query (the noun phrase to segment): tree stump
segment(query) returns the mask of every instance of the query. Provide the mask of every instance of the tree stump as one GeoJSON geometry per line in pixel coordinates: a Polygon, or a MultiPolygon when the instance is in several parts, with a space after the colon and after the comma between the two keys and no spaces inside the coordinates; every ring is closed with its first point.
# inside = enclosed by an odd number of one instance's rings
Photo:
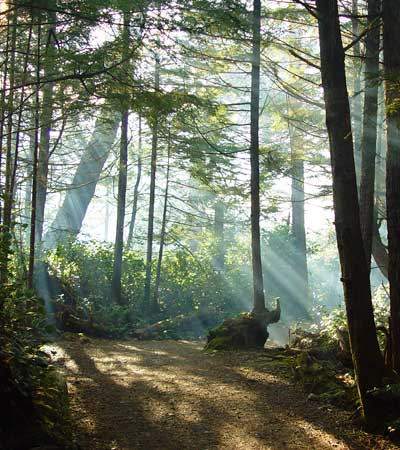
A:
{"type": "Polygon", "coordinates": [[[265,310],[260,313],[251,313],[243,314],[236,318],[225,320],[220,326],[209,331],[207,338],[206,350],[224,350],[247,349],[259,349],[263,348],[269,336],[267,326],[272,323],[278,322],[280,318],[280,307],[279,300],[277,300],[277,306],[275,310],[271,311],[265,310]]]}

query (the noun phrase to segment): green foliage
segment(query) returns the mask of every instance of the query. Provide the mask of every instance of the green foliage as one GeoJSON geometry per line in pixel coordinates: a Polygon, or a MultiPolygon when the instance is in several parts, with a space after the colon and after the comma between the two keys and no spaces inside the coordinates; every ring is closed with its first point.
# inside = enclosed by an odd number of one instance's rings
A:
{"type": "Polygon", "coordinates": [[[5,429],[19,430],[19,427],[33,429],[41,435],[41,443],[48,442],[63,442],[70,438],[66,424],[68,416],[68,398],[65,386],[49,362],[49,357],[41,348],[45,336],[54,331],[54,328],[47,323],[43,303],[30,292],[19,285],[15,284],[1,288],[2,306],[0,313],[0,383],[2,387],[2,404],[0,410],[0,430],[5,429]]]}
{"type": "MultiPolygon", "coordinates": [[[[112,273],[113,250],[110,244],[90,242],[88,243],[77,242],[61,246],[46,255],[50,277],[62,286],[62,294],[57,301],[56,309],[66,303],[74,310],[73,314],[89,323],[94,323],[107,330],[109,336],[122,336],[145,324],[150,318],[146,316],[143,306],[145,267],[143,257],[134,251],[126,250],[123,257],[122,290],[125,306],[117,306],[112,303],[110,292],[112,273]]],[[[159,318],[174,317],[182,314],[186,315],[202,311],[229,312],[235,313],[247,308],[251,301],[251,280],[247,268],[248,260],[243,259],[246,254],[238,249],[232,249],[227,255],[224,271],[214,269],[214,255],[218,244],[211,239],[203,241],[195,255],[183,250],[167,251],[164,256],[159,291],[159,300],[161,311],[159,318]]]]}
{"type": "Polygon", "coordinates": [[[341,373],[340,366],[338,366],[337,361],[319,359],[311,355],[310,352],[302,352],[294,358],[292,362],[292,374],[295,381],[301,384],[304,389],[310,393],[309,398],[311,400],[317,399],[321,401],[350,408],[353,409],[357,398],[357,393],[354,383],[348,376],[341,373]]]}

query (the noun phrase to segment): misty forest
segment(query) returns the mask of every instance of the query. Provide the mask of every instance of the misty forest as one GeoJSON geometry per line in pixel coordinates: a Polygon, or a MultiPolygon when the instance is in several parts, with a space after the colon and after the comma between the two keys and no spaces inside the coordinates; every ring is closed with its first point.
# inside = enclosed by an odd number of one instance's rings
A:
{"type": "Polygon", "coordinates": [[[0,450],[257,450],[400,449],[400,2],[396,0],[2,0],[0,8],[0,450]]]}

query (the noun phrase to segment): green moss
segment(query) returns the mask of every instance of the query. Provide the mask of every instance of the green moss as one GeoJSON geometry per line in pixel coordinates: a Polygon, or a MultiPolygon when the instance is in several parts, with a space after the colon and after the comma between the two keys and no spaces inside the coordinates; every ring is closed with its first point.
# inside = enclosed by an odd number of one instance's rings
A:
{"type": "Polygon", "coordinates": [[[46,374],[39,387],[35,390],[33,401],[36,413],[44,435],[48,438],[49,442],[56,443],[65,447],[66,442],[71,442],[72,434],[69,417],[69,402],[67,386],[64,376],[58,371],[51,367],[49,367],[46,374]]]}
{"type": "Polygon", "coordinates": [[[231,336],[219,336],[214,338],[206,345],[205,350],[210,352],[213,351],[230,350],[238,348],[234,343],[231,336]]]}
{"type": "Polygon", "coordinates": [[[310,355],[310,352],[306,351],[301,353],[292,360],[292,376],[306,391],[310,393],[310,399],[313,399],[353,409],[356,404],[358,397],[355,385],[347,385],[338,378],[338,369],[333,362],[326,360],[320,360],[310,355]]]}
{"type": "Polygon", "coordinates": [[[208,349],[219,350],[238,349],[263,348],[268,337],[268,333],[265,324],[249,314],[245,314],[235,318],[225,320],[220,326],[209,331],[207,338],[207,344],[205,348],[207,351],[208,349]]]}

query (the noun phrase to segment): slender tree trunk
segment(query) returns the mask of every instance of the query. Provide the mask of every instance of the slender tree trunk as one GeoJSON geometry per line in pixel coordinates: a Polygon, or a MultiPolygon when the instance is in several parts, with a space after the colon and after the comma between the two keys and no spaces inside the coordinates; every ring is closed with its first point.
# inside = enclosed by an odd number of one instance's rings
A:
{"type": "Polygon", "coordinates": [[[216,240],[217,248],[215,262],[214,266],[217,271],[222,272],[224,271],[225,261],[225,242],[224,235],[225,211],[225,207],[224,203],[221,199],[217,198],[214,204],[214,232],[216,240]]]}
{"type": "Polygon", "coordinates": [[[139,116],[138,144],[137,173],[133,196],[133,202],[130,222],[127,243],[127,247],[128,249],[132,247],[133,234],[136,220],[138,199],[139,193],[139,187],[141,179],[142,169],[142,161],[141,157],[142,151],[142,120],[140,114],[139,116]]]}
{"type": "Polygon", "coordinates": [[[158,299],[159,295],[159,288],[161,277],[161,272],[163,253],[165,244],[166,228],[167,221],[168,201],[169,184],[170,172],[170,141],[168,144],[167,170],[166,173],[166,183],[164,197],[164,202],[162,220],[160,235],[160,243],[157,264],[153,298],[152,313],[155,314],[159,312],[160,308],[158,299]]]}
{"type": "Polygon", "coordinates": [[[40,100],[39,96],[40,86],[40,73],[41,69],[40,65],[41,59],[41,43],[42,21],[41,13],[38,14],[37,37],[37,49],[36,72],[36,78],[37,84],[35,90],[35,115],[34,120],[35,124],[34,135],[34,149],[33,156],[32,179],[31,221],[30,228],[30,240],[29,257],[28,278],[27,282],[28,288],[32,289],[34,281],[35,252],[36,236],[36,207],[38,178],[38,163],[39,141],[39,128],[40,100]]]}
{"type": "MultiPolygon", "coordinates": [[[[11,26],[10,15],[9,13],[7,16],[7,25],[5,50],[5,55],[3,64],[2,83],[1,98],[0,96],[1,105],[5,105],[6,101],[6,96],[7,86],[9,75],[9,67],[10,53],[12,54],[14,52],[10,52],[11,43],[11,37],[13,34],[13,27],[11,26]]],[[[2,169],[4,157],[3,153],[4,153],[3,145],[4,141],[4,134],[6,123],[6,109],[4,106],[1,110],[0,133],[0,174],[2,173],[2,169]]],[[[2,200],[0,197],[0,223],[2,223],[3,215],[3,209],[2,200]]],[[[2,178],[0,175],[0,192],[3,192],[2,178]]],[[[3,270],[0,266],[0,277],[3,270]]]]}
{"type": "MultiPolygon", "coordinates": [[[[116,234],[115,236],[114,253],[112,287],[112,299],[114,303],[122,305],[126,302],[121,295],[121,284],[122,270],[123,248],[124,222],[126,203],[127,175],[128,153],[128,131],[129,109],[127,105],[122,113],[121,124],[121,136],[118,181],[117,214],[116,234]]],[[[130,17],[129,13],[124,12],[123,17],[123,25],[122,36],[123,44],[122,53],[123,59],[127,60],[125,71],[129,74],[130,66],[128,59],[129,55],[129,29],[130,17]]]]}
{"type": "Polygon", "coordinates": [[[258,314],[262,314],[265,310],[265,302],[262,267],[261,254],[260,223],[260,197],[259,174],[259,113],[260,91],[260,44],[261,14],[261,0],[253,0],[252,47],[251,95],[250,157],[251,169],[251,237],[254,299],[253,313],[258,314]]]}
{"type": "Polygon", "coordinates": [[[126,198],[127,176],[128,125],[129,112],[125,111],[122,115],[121,128],[121,138],[118,181],[117,219],[116,229],[116,233],[114,249],[114,259],[112,285],[112,299],[114,303],[120,304],[124,304],[121,294],[122,259],[123,253],[123,242],[124,222],[126,198]]]}
{"type": "MultiPolygon", "coordinates": [[[[34,131],[30,129],[29,136],[29,146],[26,158],[27,164],[25,175],[25,195],[24,204],[23,219],[23,223],[28,227],[31,217],[31,212],[32,204],[31,206],[32,192],[32,170],[34,154],[35,148],[34,150],[35,140],[34,131]]],[[[29,246],[29,227],[25,232],[25,243],[29,246]]]]}
{"type": "Polygon", "coordinates": [[[308,275],[307,253],[306,242],[305,219],[305,213],[304,209],[305,203],[304,180],[304,163],[303,156],[294,150],[292,153],[292,190],[291,194],[292,214],[292,225],[291,229],[294,242],[295,259],[293,269],[296,275],[296,280],[298,283],[298,290],[299,310],[301,315],[306,315],[307,306],[310,306],[308,275]]]}
{"type": "MultiPolygon", "coordinates": [[[[291,182],[291,223],[291,231],[294,242],[294,258],[292,262],[292,269],[296,276],[297,296],[296,294],[297,305],[294,305],[297,310],[300,317],[307,317],[307,307],[310,306],[310,299],[308,277],[308,270],[306,240],[305,219],[305,202],[304,179],[304,156],[303,145],[301,137],[295,129],[293,129],[289,119],[288,123],[291,152],[292,184],[291,182]]],[[[288,115],[290,118],[290,104],[287,98],[288,108],[288,115]]]]}
{"type": "MultiPolygon", "coordinates": [[[[361,172],[361,150],[362,116],[362,105],[361,82],[362,65],[360,40],[353,45],[353,60],[354,82],[354,95],[352,103],[353,128],[355,164],[357,179],[358,184],[359,184],[361,172]]],[[[352,0],[352,19],[351,19],[353,39],[356,39],[359,34],[358,4],[358,0],[352,0]]]]}
{"type": "MultiPolygon", "coordinates": [[[[149,312],[151,309],[150,299],[151,293],[151,284],[152,262],[154,220],[155,195],[156,183],[157,158],[158,142],[158,122],[156,117],[152,126],[152,141],[151,162],[150,187],[148,221],[147,242],[146,267],[144,298],[144,306],[149,312]]],[[[160,84],[160,64],[158,56],[156,54],[155,69],[155,88],[158,89],[160,84]]]]}
{"type": "Polygon", "coordinates": [[[378,24],[380,20],[379,16],[380,12],[381,0],[368,0],[368,24],[372,30],[366,35],[365,76],[365,88],[363,122],[363,128],[361,146],[361,153],[362,157],[361,166],[360,195],[360,211],[361,227],[368,270],[370,271],[371,263],[372,244],[374,213],[375,171],[375,164],[377,137],[378,88],[380,28],[378,24]]]}
{"type": "MultiPolygon", "coordinates": [[[[11,247],[11,232],[13,197],[13,192],[11,188],[12,169],[13,165],[12,150],[14,123],[15,95],[14,89],[16,66],[16,61],[17,17],[17,10],[11,11],[11,23],[9,22],[11,29],[11,38],[8,49],[11,54],[9,61],[7,56],[7,63],[9,64],[8,83],[9,92],[7,98],[7,112],[6,141],[5,170],[5,185],[3,193],[4,205],[3,209],[1,241],[0,274],[0,283],[6,283],[8,276],[8,266],[11,247]]],[[[5,83],[4,88],[7,88],[5,83]]]]}
{"type": "Polygon", "coordinates": [[[62,206],[57,212],[56,216],[43,239],[45,248],[51,248],[56,246],[60,242],[67,242],[76,238],[80,231],[89,204],[93,197],[97,183],[105,163],[110,152],[115,139],[121,116],[120,113],[110,112],[103,109],[102,114],[96,121],[95,127],[90,140],[85,149],[74,176],[73,180],[66,193],[62,206]]]}
{"type": "Polygon", "coordinates": [[[396,0],[384,0],[383,7],[383,38],[385,81],[385,97],[387,116],[387,146],[386,169],[386,195],[389,263],[390,304],[391,316],[391,329],[392,361],[393,369],[400,373],[400,110],[399,106],[400,102],[399,84],[400,70],[400,55],[399,51],[400,41],[400,3],[396,0]]]}
{"type": "Polygon", "coordinates": [[[369,391],[381,385],[383,372],[383,361],[377,339],[372,305],[369,275],[363,244],[361,230],[351,127],[351,122],[348,95],[346,84],[344,57],[338,13],[337,0],[316,0],[321,58],[321,71],[326,109],[326,122],[329,138],[333,179],[333,194],[335,218],[335,224],[340,261],[351,348],[357,383],[365,419],[372,425],[375,420],[374,414],[379,414],[373,404],[369,391]]]}
{"type": "MultiPolygon", "coordinates": [[[[50,135],[52,124],[54,97],[53,93],[54,87],[54,82],[48,82],[43,86],[42,93],[42,109],[40,117],[40,138],[38,162],[36,212],[36,238],[37,251],[40,255],[40,249],[43,231],[46,199],[47,197],[48,176],[50,152],[50,135]]],[[[54,70],[54,62],[55,44],[54,40],[56,19],[55,13],[49,13],[48,38],[43,63],[44,79],[50,78],[54,70]]]]}

